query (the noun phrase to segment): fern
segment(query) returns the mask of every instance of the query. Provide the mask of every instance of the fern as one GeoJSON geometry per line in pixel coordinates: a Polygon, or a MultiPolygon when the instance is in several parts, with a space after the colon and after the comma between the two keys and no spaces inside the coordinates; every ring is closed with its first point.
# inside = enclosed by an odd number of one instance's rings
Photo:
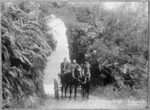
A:
{"type": "MultiPolygon", "coordinates": [[[[33,14],[37,14],[31,12],[33,11],[29,9],[25,9],[28,8],[24,5],[29,5],[29,2],[14,2],[7,6],[7,2],[3,4],[1,27],[2,27],[2,63],[2,76],[3,96],[4,102],[9,105],[6,100],[10,98],[12,103],[15,99],[18,103],[22,103],[18,100],[22,101],[26,100],[30,97],[35,95],[35,97],[42,97],[37,95],[36,96],[37,91],[41,92],[41,94],[45,94],[42,91],[37,88],[42,84],[43,80],[43,72],[46,65],[47,57],[52,51],[53,46],[52,48],[47,39],[46,37],[48,34],[46,26],[46,22],[40,21],[37,19],[30,19],[31,16],[29,12],[33,14]]],[[[53,38],[51,43],[55,42],[53,38]]],[[[38,13],[36,16],[39,17],[38,13]]],[[[39,11],[37,7],[36,9],[38,11],[39,11]]]]}

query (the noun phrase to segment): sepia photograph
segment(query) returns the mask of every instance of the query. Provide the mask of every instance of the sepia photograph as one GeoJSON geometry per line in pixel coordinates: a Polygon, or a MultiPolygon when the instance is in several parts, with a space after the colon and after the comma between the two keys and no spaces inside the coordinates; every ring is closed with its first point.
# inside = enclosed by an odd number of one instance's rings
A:
{"type": "Polygon", "coordinates": [[[150,91],[148,88],[150,83],[149,80],[149,39],[148,2],[114,2],[78,1],[65,0],[59,1],[17,1],[5,1],[1,2],[1,60],[1,71],[2,109],[37,109],[41,110],[62,109],[118,109],[116,110],[125,109],[148,109],[150,101],[148,94],[150,91]]]}

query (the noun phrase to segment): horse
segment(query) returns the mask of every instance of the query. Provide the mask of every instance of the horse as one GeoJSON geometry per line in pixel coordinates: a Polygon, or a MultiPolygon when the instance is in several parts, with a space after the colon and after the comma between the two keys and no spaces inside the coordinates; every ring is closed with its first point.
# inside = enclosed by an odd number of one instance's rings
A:
{"type": "Polygon", "coordinates": [[[81,67],[79,66],[77,67],[76,67],[74,71],[74,75],[75,77],[72,76],[72,71],[70,71],[64,74],[62,78],[61,76],[62,87],[61,88],[61,95],[63,99],[63,90],[65,87],[65,99],[66,99],[68,86],[70,89],[70,95],[69,99],[71,100],[72,88],[74,85],[74,99],[76,100],[77,87],[79,83],[77,79],[81,76],[81,67]]]}
{"type": "Polygon", "coordinates": [[[89,98],[90,84],[91,77],[90,79],[91,75],[90,70],[90,65],[88,64],[82,67],[82,75],[81,73],[82,76],[77,80],[80,82],[82,89],[82,94],[81,92],[82,98],[84,101],[84,98],[90,99],[89,98]]]}

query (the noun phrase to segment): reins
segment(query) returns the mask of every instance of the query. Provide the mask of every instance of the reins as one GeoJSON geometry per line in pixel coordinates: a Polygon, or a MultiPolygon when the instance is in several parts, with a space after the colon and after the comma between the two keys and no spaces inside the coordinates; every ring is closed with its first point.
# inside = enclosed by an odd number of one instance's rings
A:
{"type": "MultiPolygon", "coordinates": [[[[82,81],[78,78],[74,77],[73,78],[77,80],[82,84],[86,84],[87,82],[87,78],[89,77],[84,74],[81,75],[84,75],[82,76],[86,78],[84,79],[86,80],[82,81]]],[[[87,72],[90,73],[89,67],[88,69],[87,67],[87,72]]],[[[88,66],[89,66],[89,65],[88,64],[88,66]]],[[[79,69],[79,71],[80,71],[80,70],[79,69]]]]}
{"type": "Polygon", "coordinates": [[[86,78],[87,79],[86,77],[84,82],[82,82],[78,77],[78,81],[83,84],[87,83],[86,82],[86,78]]]}
{"type": "Polygon", "coordinates": [[[75,77],[74,77],[73,78],[77,80],[79,79],[75,77]]]}
{"type": "Polygon", "coordinates": [[[80,83],[85,84],[87,79],[87,78],[86,76],[84,82],[82,82],[79,78],[73,77],[75,79],[79,81],[80,83]]]}

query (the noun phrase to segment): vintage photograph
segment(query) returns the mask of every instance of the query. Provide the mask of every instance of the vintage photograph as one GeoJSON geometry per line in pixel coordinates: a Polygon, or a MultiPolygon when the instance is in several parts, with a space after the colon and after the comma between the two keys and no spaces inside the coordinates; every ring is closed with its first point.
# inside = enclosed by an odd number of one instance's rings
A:
{"type": "Polygon", "coordinates": [[[41,110],[48,109],[48,110],[55,109],[117,109],[146,109],[148,96],[148,58],[149,54],[148,39],[148,2],[84,2],[75,2],[67,0],[63,1],[16,1],[1,2],[1,38],[2,72],[2,109],[37,109],[41,110]]]}

